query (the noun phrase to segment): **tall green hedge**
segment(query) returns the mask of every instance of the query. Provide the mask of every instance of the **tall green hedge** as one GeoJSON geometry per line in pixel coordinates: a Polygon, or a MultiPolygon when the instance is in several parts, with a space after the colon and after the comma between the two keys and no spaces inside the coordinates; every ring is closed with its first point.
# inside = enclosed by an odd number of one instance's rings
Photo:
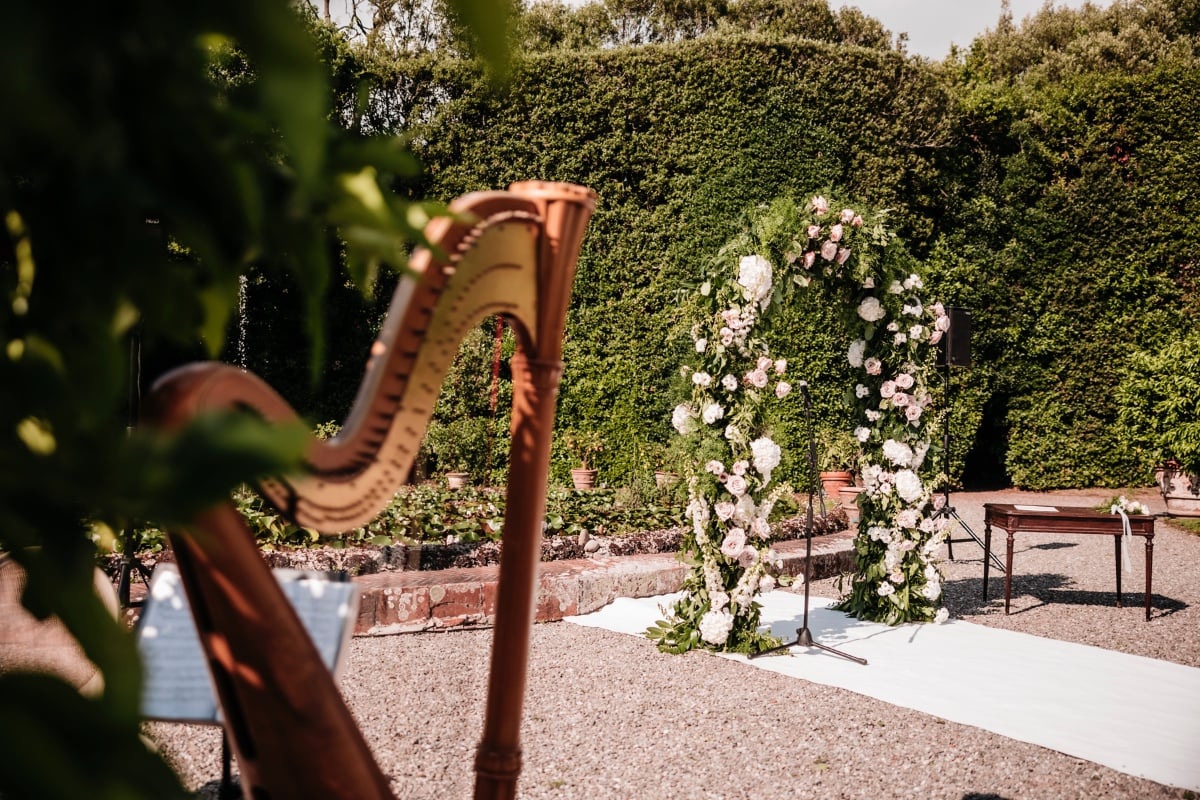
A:
{"type": "MultiPolygon", "coordinates": [[[[1148,479],[1148,457],[1116,430],[1113,396],[1124,363],[1134,351],[1154,350],[1200,312],[1200,232],[1193,165],[1200,154],[1200,77],[1193,17],[1157,13],[1158,0],[1145,0],[1146,9],[1117,12],[1044,12],[1018,31],[1010,25],[976,42],[965,60],[938,65],[885,50],[764,36],[713,34],[673,44],[526,55],[515,61],[510,82],[498,87],[471,64],[427,54],[388,64],[339,50],[334,68],[345,88],[364,80],[370,92],[344,92],[340,107],[353,128],[405,134],[424,163],[424,177],[398,186],[402,191],[443,199],[528,178],[574,181],[596,188],[601,200],[582,252],[569,323],[559,428],[596,428],[609,444],[599,460],[602,481],[632,484],[662,462],[692,310],[687,299],[700,270],[739,229],[745,211],[781,195],[801,196],[822,188],[891,211],[891,222],[927,273],[933,297],[973,312],[973,367],[953,370],[951,474],[968,482],[1043,487],[1132,484],[1148,479]]],[[[812,385],[820,427],[839,426],[845,347],[819,298],[805,298],[778,324],[776,347],[812,385]]],[[[794,454],[806,434],[797,410],[779,421],[779,439],[794,454]]],[[[798,483],[802,465],[792,462],[784,475],[798,483]]],[[[557,458],[558,475],[571,465],[557,458]]]]}

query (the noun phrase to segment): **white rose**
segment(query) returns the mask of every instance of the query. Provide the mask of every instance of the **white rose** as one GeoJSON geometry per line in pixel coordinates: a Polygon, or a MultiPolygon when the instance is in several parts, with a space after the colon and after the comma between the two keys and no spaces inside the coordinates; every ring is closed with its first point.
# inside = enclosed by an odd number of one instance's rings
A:
{"type": "Polygon", "coordinates": [[[711,384],[712,380],[711,376],[707,373],[703,372],[697,372],[692,375],[692,380],[694,384],[703,387],[707,387],[711,384]]]}
{"type": "Polygon", "coordinates": [[[886,316],[886,312],[877,297],[869,296],[862,300],[857,310],[858,315],[867,322],[876,322],[882,319],[886,316]]]}
{"type": "Polygon", "coordinates": [[[710,425],[721,419],[724,415],[724,409],[720,404],[714,403],[710,403],[703,407],[701,414],[704,423],[710,425]]]}
{"type": "Polygon", "coordinates": [[[854,434],[857,440],[861,443],[866,443],[870,437],[871,432],[869,428],[860,426],[855,429],[854,434]]]}
{"type": "Polygon", "coordinates": [[[680,435],[687,435],[694,432],[697,428],[694,409],[690,405],[684,404],[680,404],[675,407],[672,414],[672,425],[680,435]]]}

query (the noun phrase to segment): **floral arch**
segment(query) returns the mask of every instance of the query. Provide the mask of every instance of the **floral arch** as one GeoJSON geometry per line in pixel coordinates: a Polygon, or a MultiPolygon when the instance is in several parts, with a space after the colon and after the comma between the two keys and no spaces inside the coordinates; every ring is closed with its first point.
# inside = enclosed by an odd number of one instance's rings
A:
{"type": "Polygon", "coordinates": [[[946,537],[950,521],[936,514],[942,498],[934,496],[933,433],[936,428],[930,386],[935,346],[949,328],[949,318],[940,303],[928,304],[923,296],[924,282],[894,235],[884,227],[884,213],[851,208],[816,195],[806,205],[779,199],[754,216],[747,231],[723,247],[697,293],[705,318],[693,328],[694,358],[681,368],[692,387],[690,400],[675,407],[671,424],[696,456],[687,480],[689,529],[683,547],[695,564],[666,617],[646,633],[666,651],[681,652],[697,647],[755,653],[776,643],[760,629],[759,593],[774,588],[769,518],[776,501],[791,488],[771,481],[782,454],[766,426],[767,413],[773,404],[795,401],[785,359],[773,357],[764,336],[773,314],[796,292],[816,283],[826,290],[853,338],[846,356],[858,379],[853,392],[854,433],[861,446],[858,467],[863,479],[852,588],[841,607],[857,618],[888,623],[943,620],[941,576],[934,556],[946,537]]]}

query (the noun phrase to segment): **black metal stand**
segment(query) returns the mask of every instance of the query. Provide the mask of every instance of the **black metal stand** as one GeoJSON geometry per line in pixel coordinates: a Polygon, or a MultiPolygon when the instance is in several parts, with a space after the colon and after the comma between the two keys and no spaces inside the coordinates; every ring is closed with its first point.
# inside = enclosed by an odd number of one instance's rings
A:
{"type": "MultiPolygon", "coordinates": [[[[967,534],[967,538],[954,539],[952,535],[946,539],[948,557],[951,561],[955,560],[953,552],[953,544],[973,541],[981,547],[985,555],[1001,572],[1005,571],[1003,563],[973,530],[950,503],[950,488],[948,475],[942,489],[943,505],[934,513],[934,518],[947,517],[951,519],[967,534]]],[[[947,463],[949,459],[951,438],[950,429],[950,421],[952,409],[952,393],[951,376],[949,358],[944,365],[945,373],[944,378],[946,386],[946,412],[944,416],[943,449],[947,463]]]]}
{"type": "MultiPolygon", "coordinates": [[[[802,623],[796,632],[796,640],[747,656],[752,659],[792,648],[796,646],[813,647],[866,666],[867,660],[844,652],[815,641],[808,626],[810,598],[812,539],[814,524],[814,489],[817,483],[816,447],[811,415],[811,402],[806,382],[801,381],[800,387],[805,403],[805,414],[809,432],[809,470],[805,568],[804,575],[804,598],[802,623]]],[[[822,507],[822,515],[826,514],[823,496],[820,500],[822,507]]]]}
{"type": "Polygon", "coordinates": [[[117,566],[115,578],[117,585],[118,603],[123,610],[131,607],[131,587],[132,579],[135,573],[148,587],[151,577],[151,572],[141,560],[137,557],[136,548],[132,531],[126,531],[123,552],[117,566]]]}
{"type": "Polygon", "coordinates": [[[222,768],[222,776],[220,785],[218,789],[218,800],[231,800],[242,797],[241,789],[232,783],[232,755],[227,734],[222,729],[222,750],[221,754],[222,768]]]}

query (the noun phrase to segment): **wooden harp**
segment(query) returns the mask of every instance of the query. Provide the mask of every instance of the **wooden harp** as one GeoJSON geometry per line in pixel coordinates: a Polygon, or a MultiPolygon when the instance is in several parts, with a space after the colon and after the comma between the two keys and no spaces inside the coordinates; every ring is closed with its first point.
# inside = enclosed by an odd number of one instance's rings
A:
{"type": "MultiPolygon", "coordinates": [[[[578,251],[596,200],[592,190],[568,184],[524,182],[505,191],[470,194],[451,204],[458,217],[433,220],[425,233],[444,255],[418,249],[397,289],[350,414],[338,436],[311,444],[306,475],[264,481],[258,488],[277,509],[300,524],[329,534],[363,525],[383,510],[409,473],[447,371],[464,335],[484,316],[502,314],[518,334],[518,350],[512,361],[513,398],[510,476],[484,731],[476,756],[476,798],[513,798],[522,761],[519,739],[556,396],[560,378],[562,336],[578,251]]],[[[392,798],[391,790],[310,639],[259,554],[252,534],[230,502],[200,513],[188,530],[172,533],[171,540],[239,765],[244,795],[259,800],[392,798]]],[[[257,377],[225,364],[199,363],[176,369],[156,383],[149,402],[151,423],[175,429],[206,409],[246,408],[279,422],[297,419],[289,405],[257,377]]]]}

